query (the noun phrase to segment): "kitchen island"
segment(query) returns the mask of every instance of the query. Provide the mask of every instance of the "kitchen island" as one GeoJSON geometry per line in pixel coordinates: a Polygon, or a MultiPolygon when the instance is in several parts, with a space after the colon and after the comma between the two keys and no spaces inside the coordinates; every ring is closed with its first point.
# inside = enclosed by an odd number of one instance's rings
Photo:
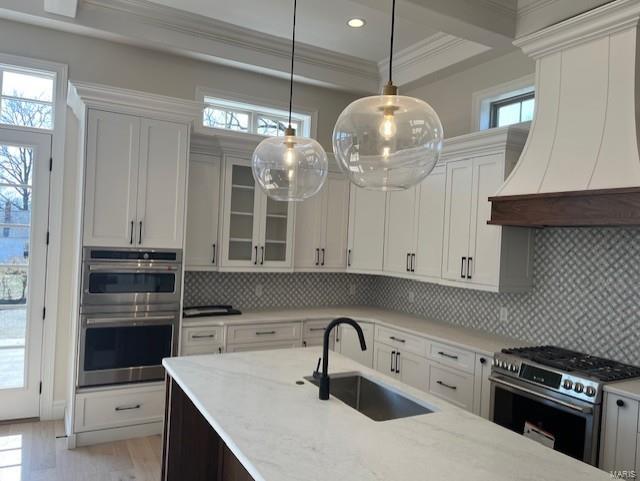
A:
{"type": "Polygon", "coordinates": [[[165,359],[163,363],[169,376],[164,450],[163,481],[198,481],[202,480],[241,481],[370,481],[426,480],[441,481],[583,481],[611,479],[609,474],[545,447],[441,400],[355,362],[336,353],[330,353],[329,373],[356,372],[434,411],[428,414],[379,422],[373,420],[333,397],[328,401],[318,400],[318,388],[304,378],[312,373],[320,356],[320,349],[306,348],[165,359]]]}

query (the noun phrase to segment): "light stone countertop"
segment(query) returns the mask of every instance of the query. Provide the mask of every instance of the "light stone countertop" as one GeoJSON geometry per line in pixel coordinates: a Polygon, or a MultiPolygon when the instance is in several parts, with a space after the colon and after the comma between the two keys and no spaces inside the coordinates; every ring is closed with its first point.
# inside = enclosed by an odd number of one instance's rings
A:
{"type": "Polygon", "coordinates": [[[610,383],[605,385],[604,390],[605,392],[609,392],[635,400],[640,402],[640,379],[636,379],[634,380],[630,380],[610,383]]]}
{"type": "Polygon", "coordinates": [[[256,481],[506,481],[602,481],[611,479],[609,474],[550,449],[421,391],[412,388],[336,353],[330,356],[330,373],[356,371],[435,409],[435,413],[383,422],[375,422],[334,398],[319,402],[317,388],[306,381],[303,386],[294,383],[312,372],[320,353],[319,347],[172,358],[165,359],[162,364],[256,481]]]}
{"type": "Polygon", "coordinates": [[[305,320],[328,319],[345,316],[360,321],[369,321],[435,340],[490,356],[505,347],[517,347],[532,344],[529,342],[474,329],[430,320],[383,309],[345,306],[339,307],[253,311],[244,312],[240,315],[224,316],[217,316],[183,319],[183,327],[209,326],[216,325],[233,325],[266,323],[278,321],[300,321],[305,320]]]}

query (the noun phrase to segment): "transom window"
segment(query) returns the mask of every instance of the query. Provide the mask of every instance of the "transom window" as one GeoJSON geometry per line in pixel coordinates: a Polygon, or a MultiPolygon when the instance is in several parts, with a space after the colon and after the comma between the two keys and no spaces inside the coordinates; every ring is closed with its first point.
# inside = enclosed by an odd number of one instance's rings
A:
{"type": "Polygon", "coordinates": [[[535,96],[534,91],[526,94],[520,95],[497,101],[491,103],[490,110],[490,127],[502,127],[523,122],[531,121],[533,118],[535,102],[535,96]]]}
{"type": "Polygon", "coordinates": [[[0,65],[0,124],[46,130],[53,130],[54,94],[54,88],[55,74],[46,72],[0,65]]]}
{"type": "MultiPolygon", "coordinates": [[[[203,127],[222,129],[268,136],[283,136],[288,124],[288,111],[204,96],[205,106],[203,117],[203,127]]],[[[291,126],[296,129],[296,134],[300,136],[310,136],[311,115],[293,112],[291,126]]]]}

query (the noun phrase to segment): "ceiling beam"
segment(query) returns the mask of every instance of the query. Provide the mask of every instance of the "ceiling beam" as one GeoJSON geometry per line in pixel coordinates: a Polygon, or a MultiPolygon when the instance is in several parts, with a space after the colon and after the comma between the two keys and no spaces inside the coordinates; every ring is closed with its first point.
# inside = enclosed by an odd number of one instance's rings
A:
{"type": "Polygon", "coordinates": [[[66,16],[66,17],[75,18],[77,13],[78,4],[78,0],[44,0],[44,8],[45,12],[57,15],[66,16]]]}

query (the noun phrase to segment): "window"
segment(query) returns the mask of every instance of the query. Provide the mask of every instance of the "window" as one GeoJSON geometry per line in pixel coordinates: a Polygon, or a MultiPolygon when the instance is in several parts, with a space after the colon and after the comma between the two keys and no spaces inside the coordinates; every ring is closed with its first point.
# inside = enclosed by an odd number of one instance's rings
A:
{"type": "Polygon", "coordinates": [[[8,67],[0,65],[0,124],[22,127],[49,130],[53,130],[53,122],[54,86],[55,74],[46,72],[8,67]]]}
{"type": "Polygon", "coordinates": [[[492,128],[497,127],[502,127],[518,123],[530,121],[533,119],[535,99],[533,92],[520,95],[497,101],[491,103],[490,110],[490,125],[492,128]]]}
{"type": "MultiPolygon", "coordinates": [[[[203,127],[223,129],[267,136],[283,136],[288,124],[288,111],[205,96],[204,98],[205,106],[203,120],[203,127]]],[[[296,130],[297,135],[310,137],[311,115],[293,112],[291,124],[296,130]]]]}

